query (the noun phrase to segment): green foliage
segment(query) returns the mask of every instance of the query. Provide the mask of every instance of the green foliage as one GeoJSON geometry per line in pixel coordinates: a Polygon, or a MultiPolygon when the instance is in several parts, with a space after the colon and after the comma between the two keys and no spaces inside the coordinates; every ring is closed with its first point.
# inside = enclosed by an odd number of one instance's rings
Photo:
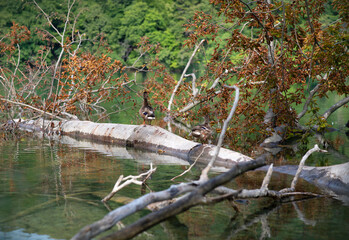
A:
{"type": "MultiPolygon", "coordinates": [[[[141,37],[147,36],[151,44],[160,44],[163,50],[159,56],[159,60],[174,71],[179,70],[184,67],[189,54],[187,49],[183,49],[182,46],[186,37],[183,26],[194,14],[197,10],[209,12],[214,11],[213,7],[206,1],[168,1],[164,0],[150,1],[146,1],[132,0],[134,1],[112,0],[103,1],[95,0],[85,0],[76,2],[73,8],[70,23],[75,25],[76,30],[87,39],[93,40],[98,36],[102,37],[107,41],[109,48],[113,51],[108,53],[115,59],[122,60],[126,63],[131,65],[138,56],[138,52],[135,50],[141,37]]],[[[32,37],[26,44],[26,46],[21,53],[22,58],[26,60],[33,56],[40,45],[46,44],[36,32],[39,29],[50,30],[46,20],[31,0],[16,0],[12,1],[1,1],[0,6],[0,34],[4,35],[12,24],[12,20],[20,25],[27,26],[32,33],[32,37]]],[[[67,14],[67,2],[63,1],[47,0],[37,2],[52,19],[53,24],[61,31],[64,26],[64,21],[59,21],[67,14]]],[[[51,45],[52,49],[49,59],[54,60],[57,56],[59,47],[52,41],[51,45]]],[[[100,50],[99,47],[89,42],[84,44],[85,50],[94,51],[100,50]]],[[[55,37],[59,36],[53,33],[55,37]]]]}

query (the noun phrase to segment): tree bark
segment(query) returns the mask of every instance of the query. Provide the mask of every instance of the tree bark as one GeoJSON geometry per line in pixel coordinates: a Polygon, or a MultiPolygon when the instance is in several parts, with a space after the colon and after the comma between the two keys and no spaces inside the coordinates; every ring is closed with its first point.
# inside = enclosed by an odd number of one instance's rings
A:
{"type": "MultiPolygon", "coordinates": [[[[183,138],[157,126],[145,125],[133,125],[105,123],[96,123],[88,121],[52,121],[41,119],[35,121],[31,120],[26,121],[22,120],[15,120],[21,129],[36,132],[44,131],[49,137],[69,136],[73,138],[84,139],[88,139],[96,142],[116,145],[149,151],[159,153],[163,156],[173,156],[190,162],[195,160],[200,155],[198,162],[206,164],[211,160],[217,147],[209,144],[202,144],[183,138]]],[[[215,167],[220,167],[229,168],[240,162],[247,162],[253,159],[238,152],[223,148],[221,148],[215,162],[215,167]]]]}

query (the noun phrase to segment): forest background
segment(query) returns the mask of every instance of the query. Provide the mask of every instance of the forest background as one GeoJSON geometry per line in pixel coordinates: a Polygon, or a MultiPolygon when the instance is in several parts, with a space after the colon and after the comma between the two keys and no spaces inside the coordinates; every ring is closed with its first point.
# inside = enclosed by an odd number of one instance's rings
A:
{"type": "Polygon", "coordinates": [[[0,2],[1,68],[1,84],[0,93],[6,101],[2,102],[1,109],[6,119],[19,117],[34,118],[38,116],[31,111],[50,113],[55,116],[68,117],[75,115],[82,119],[107,121],[110,112],[119,113],[127,106],[136,107],[142,98],[135,99],[131,93],[137,93],[146,88],[152,92],[151,101],[155,103],[157,111],[165,113],[187,125],[201,121],[205,115],[210,115],[214,127],[219,133],[223,120],[227,117],[234,91],[224,86],[234,84],[242,88],[240,104],[233,123],[226,133],[231,145],[244,152],[270,133],[267,129],[286,126],[288,138],[295,134],[295,129],[305,131],[315,126],[320,130],[330,126],[326,121],[329,116],[323,115],[324,109],[319,109],[317,101],[332,92],[344,97],[341,107],[348,103],[348,4],[340,1],[260,1],[253,2],[235,1],[106,1],[32,1],[16,0],[0,2]],[[300,127],[297,122],[306,114],[310,115],[305,127],[300,127]],[[301,104],[305,106],[298,113],[295,107],[301,104]]]}

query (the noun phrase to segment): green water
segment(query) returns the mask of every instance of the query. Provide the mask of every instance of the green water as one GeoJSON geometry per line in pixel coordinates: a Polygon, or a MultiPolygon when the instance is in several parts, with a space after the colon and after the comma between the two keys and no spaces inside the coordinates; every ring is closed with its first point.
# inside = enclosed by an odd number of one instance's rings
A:
{"type": "MultiPolygon", "coordinates": [[[[82,227],[102,218],[108,211],[151,191],[157,191],[165,189],[174,183],[169,179],[179,174],[189,166],[184,161],[178,165],[157,162],[158,169],[148,182],[148,188],[144,189],[136,185],[131,185],[117,193],[107,206],[99,201],[109,193],[120,175],[136,175],[148,169],[151,155],[130,149],[76,141],[69,144],[64,144],[58,141],[52,142],[31,136],[25,136],[18,138],[9,137],[0,141],[0,239],[69,239],[79,231],[82,227]]],[[[240,202],[236,203],[240,211],[237,214],[228,201],[212,206],[198,206],[167,221],[154,227],[137,237],[137,239],[258,239],[262,238],[281,239],[343,239],[347,237],[349,226],[349,203],[330,198],[315,198],[291,203],[277,204],[269,199],[260,199],[240,202]]],[[[234,188],[259,188],[265,172],[251,172],[239,177],[228,185],[234,188]]],[[[278,189],[289,186],[292,176],[274,173],[269,189],[278,189]]],[[[347,160],[348,140],[344,134],[332,138],[345,141],[337,149],[347,160]]],[[[322,192],[320,190],[301,179],[297,188],[304,191],[322,192]]],[[[147,214],[149,210],[143,210],[123,220],[122,224],[126,225],[147,214]]],[[[200,174],[200,169],[194,167],[191,172],[179,180],[183,181],[197,179],[200,174]]],[[[323,156],[329,162],[339,159],[330,153],[323,156]]],[[[311,164],[318,165],[318,154],[310,159],[311,164]]]]}

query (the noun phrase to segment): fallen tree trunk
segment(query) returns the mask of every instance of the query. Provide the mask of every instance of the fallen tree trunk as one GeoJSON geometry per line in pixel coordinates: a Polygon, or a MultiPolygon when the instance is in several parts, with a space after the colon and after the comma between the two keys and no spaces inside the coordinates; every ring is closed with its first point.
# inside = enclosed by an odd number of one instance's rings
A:
{"type": "MultiPolygon", "coordinates": [[[[320,167],[304,166],[301,173],[299,177],[304,179],[309,182],[317,186],[323,190],[328,194],[338,196],[347,196],[345,202],[348,202],[347,198],[349,195],[349,163],[345,163],[336,165],[324,167],[320,167]]],[[[296,174],[297,168],[299,166],[291,165],[280,166],[274,167],[274,171],[285,174],[294,175],[296,174]]],[[[260,169],[266,170],[269,168],[266,166],[260,169]]]]}
{"type": "MultiPolygon", "coordinates": [[[[88,139],[97,142],[113,144],[125,147],[150,151],[159,153],[163,155],[172,156],[191,162],[196,160],[206,165],[212,158],[217,147],[209,144],[202,144],[183,138],[157,126],[145,125],[133,125],[105,123],[96,123],[88,121],[54,121],[39,119],[26,121],[20,120],[14,120],[20,129],[35,132],[43,132],[49,136],[68,136],[80,139],[88,139]]],[[[254,159],[237,152],[227,149],[221,148],[215,162],[214,166],[219,167],[230,168],[240,162],[246,162],[254,159]]]]}
{"type": "MultiPolygon", "coordinates": [[[[187,210],[192,207],[201,204],[210,204],[219,202],[227,199],[231,201],[234,197],[239,198],[248,198],[271,197],[279,201],[286,197],[301,195],[316,197],[320,195],[311,193],[301,192],[294,192],[295,185],[299,176],[297,173],[291,185],[291,188],[283,189],[279,191],[269,190],[268,187],[272,174],[273,168],[271,164],[260,188],[260,189],[249,190],[245,189],[236,190],[221,186],[237,176],[249,170],[251,170],[265,164],[265,156],[261,156],[254,161],[249,161],[237,164],[228,171],[217,176],[211,179],[205,179],[200,176],[200,180],[191,182],[172,185],[169,189],[158,192],[152,192],[110,212],[102,219],[82,228],[72,239],[77,240],[87,240],[92,238],[109,229],[122,219],[152,204],[162,201],[172,200],[169,205],[166,204],[161,208],[147,215],[118,231],[111,234],[102,239],[129,239],[151,227],[175,215],[187,210]],[[208,192],[217,192],[218,196],[207,196],[208,192]]],[[[303,164],[310,154],[316,151],[323,151],[316,145],[303,156],[302,160],[303,164]]],[[[303,165],[300,164],[299,169],[301,170],[303,165]]],[[[201,175],[205,174],[203,169],[201,175]]],[[[116,185],[120,182],[118,180],[116,185]]]]}

